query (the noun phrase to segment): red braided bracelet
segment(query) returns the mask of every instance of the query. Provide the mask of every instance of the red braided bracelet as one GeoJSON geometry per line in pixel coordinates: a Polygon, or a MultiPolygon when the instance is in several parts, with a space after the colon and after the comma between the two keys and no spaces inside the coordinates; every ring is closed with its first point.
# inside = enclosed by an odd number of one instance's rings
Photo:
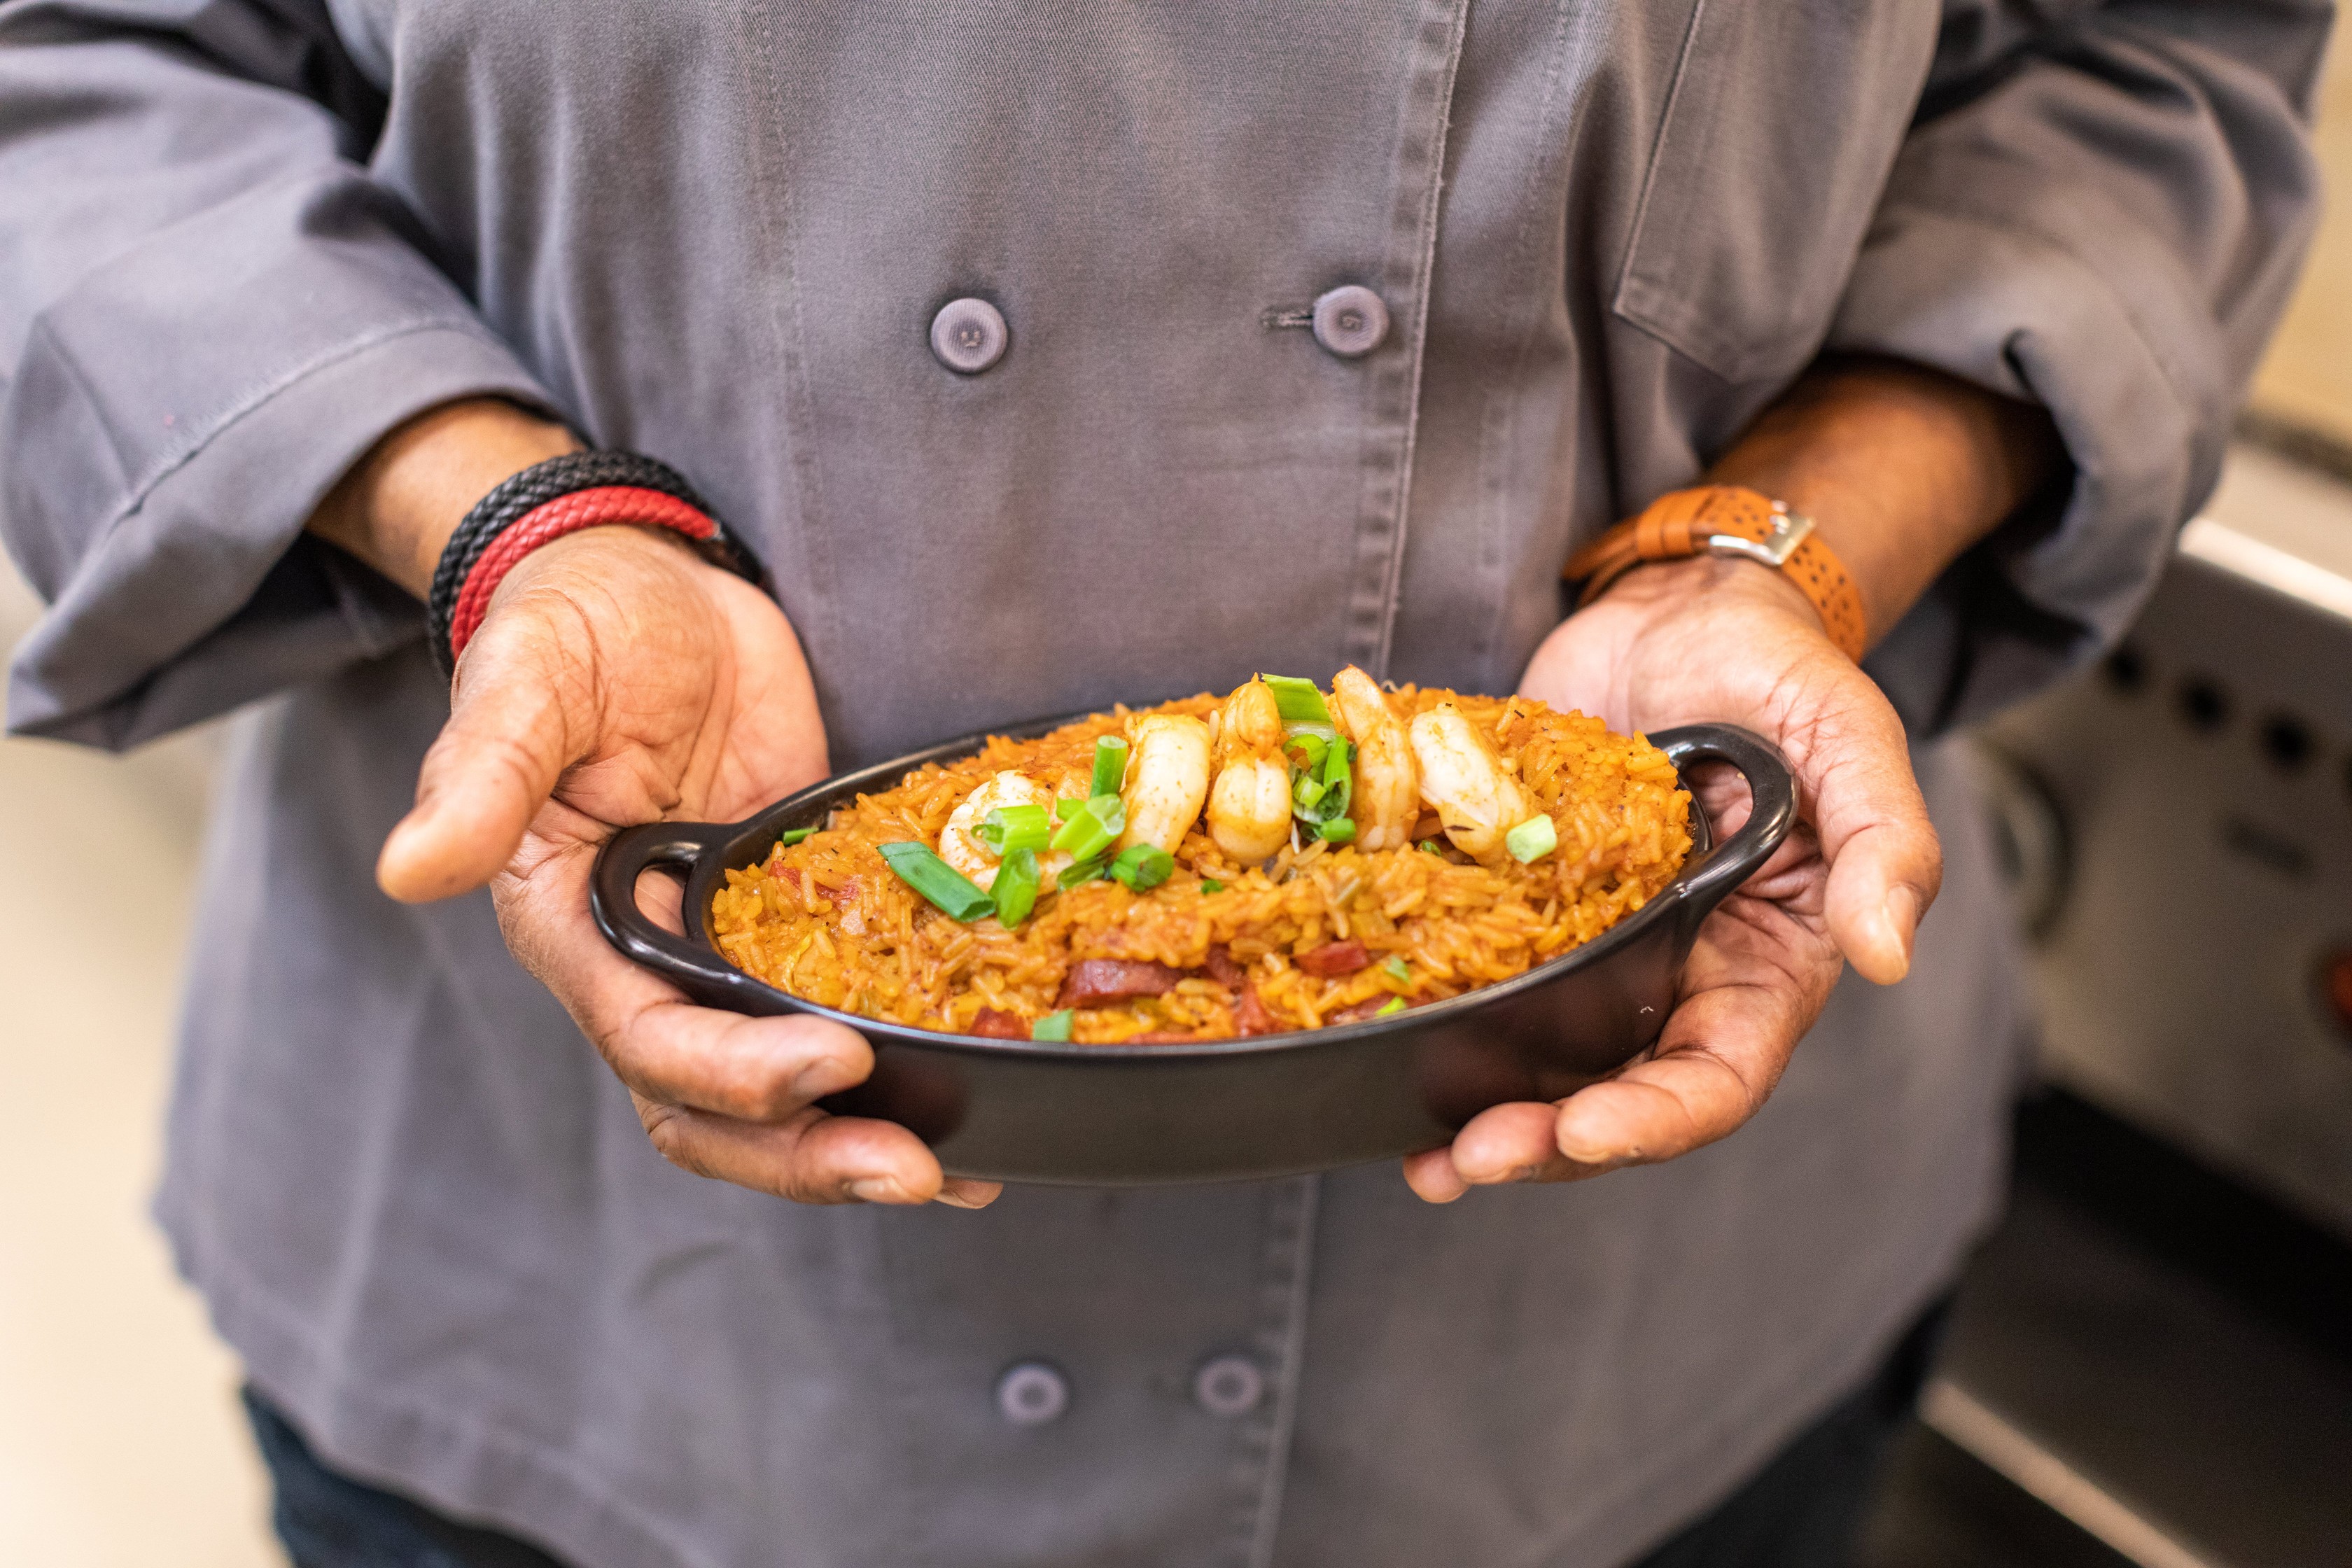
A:
{"type": "Polygon", "coordinates": [[[606,486],[568,492],[532,509],[499,534],[467,572],[452,613],[449,637],[450,657],[454,662],[480,625],[497,588],[514,565],[532,551],[562,536],[592,527],[615,523],[670,529],[698,542],[710,541],[719,531],[712,519],[687,502],[659,490],[630,486],[606,486]]]}

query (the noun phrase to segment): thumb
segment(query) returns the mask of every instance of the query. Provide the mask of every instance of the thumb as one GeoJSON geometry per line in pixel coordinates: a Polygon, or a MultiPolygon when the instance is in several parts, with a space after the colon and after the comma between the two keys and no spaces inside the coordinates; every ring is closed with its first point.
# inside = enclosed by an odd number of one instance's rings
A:
{"type": "Polygon", "coordinates": [[[453,697],[452,713],[421,765],[416,804],[389,835],[379,858],[376,879],[388,895],[405,903],[453,897],[484,885],[511,858],[530,825],[572,759],[567,706],[529,639],[491,621],[470,643],[453,697]]]}
{"type": "Polygon", "coordinates": [[[1878,984],[1893,984],[1907,974],[1917,924],[1939,889],[1942,872],[1941,847],[1913,771],[1900,720],[1874,688],[1820,731],[1821,742],[1802,768],[1828,871],[1824,914],[1832,938],[1857,972],[1878,984]]]}

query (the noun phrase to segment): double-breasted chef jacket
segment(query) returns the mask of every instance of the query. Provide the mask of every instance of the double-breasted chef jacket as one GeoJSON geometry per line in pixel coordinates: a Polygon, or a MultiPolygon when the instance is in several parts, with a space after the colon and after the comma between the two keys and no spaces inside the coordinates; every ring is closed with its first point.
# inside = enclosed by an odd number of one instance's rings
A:
{"type": "Polygon", "coordinates": [[[114,748],[242,708],[206,865],[159,1211],[183,1268],[260,1387],[341,1468],[601,1568],[876,1564],[1609,1564],[1720,1498],[1867,1367],[1953,1269],[1995,1200],[2016,980],[1984,839],[1937,734],[2084,659],[2125,625],[2217,468],[2231,406],[2284,295],[2315,204],[2301,125],[2331,7],[2167,0],[1292,0],[1292,4],[550,0],[20,0],[0,6],[0,504],[11,552],[52,606],[13,660],[12,727],[114,748]],[[503,950],[486,896],[405,909],[373,889],[370,867],[446,710],[413,602],[299,530],[325,489],[389,426],[459,395],[503,394],[681,468],[757,550],[810,656],[839,767],[1013,719],[1360,664],[1385,677],[1503,692],[1563,609],[1556,574],[1573,546],[1701,466],[1825,348],[1900,354],[2051,408],[2074,464],[2066,496],[1972,552],[1886,640],[1869,666],[1907,716],[1950,867],[1906,983],[1842,988],[1763,1113],[1731,1140],[1664,1167],[1424,1207],[1387,1164],[1266,1184],[1136,1191],[1013,1188],[988,1212],[798,1207],[667,1167],[590,1046],[503,950]],[[1315,302],[1348,287],[1359,311],[1317,330],[1315,302]]]}

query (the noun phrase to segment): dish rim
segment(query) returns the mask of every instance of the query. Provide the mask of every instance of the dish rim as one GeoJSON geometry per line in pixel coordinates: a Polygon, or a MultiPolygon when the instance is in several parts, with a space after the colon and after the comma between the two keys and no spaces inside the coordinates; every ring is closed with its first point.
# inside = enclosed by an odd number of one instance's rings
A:
{"type": "Polygon", "coordinates": [[[725,849],[759,830],[788,831],[788,817],[822,798],[856,795],[887,775],[893,784],[924,764],[970,756],[995,736],[1025,741],[1097,714],[1090,710],[988,728],[816,783],[731,824],[667,822],[625,829],[601,847],[591,879],[591,910],[600,930],[623,955],[678,984],[671,966],[689,958],[648,939],[652,931],[725,967],[728,985],[748,984],[779,1003],[778,1011],[823,1016],[865,1034],[953,1052],[1059,1062],[1188,1061],[1341,1045],[1459,1017],[1556,982],[1574,970],[1598,964],[1676,916],[1696,924],[1769,859],[1795,822],[1795,784],[1782,755],[1763,738],[1728,723],[1677,726],[1647,737],[1675,760],[1678,786],[1689,791],[1694,843],[1682,866],[1651,900],[1591,941],[1504,980],[1384,1016],[1225,1039],[1138,1044],[1012,1040],[939,1030],[854,1014],[797,996],[733,964],[718,947],[709,931],[710,905],[727,869],[725,849]],[[1737,831],[1719,839],[1685,771],[1702,762],[1727,762],[1748,780],[1751,814],[1737,831]],[[698,904],[690,936],[655,928],[634,901],[634,883],[644,869],[681,870],[682,910],[698,904]],[[690,857],[631,855],[624,844],[640,834],[694,842],[690,857]],[[634,921],[614,913],[625,892],[634,921]]]}

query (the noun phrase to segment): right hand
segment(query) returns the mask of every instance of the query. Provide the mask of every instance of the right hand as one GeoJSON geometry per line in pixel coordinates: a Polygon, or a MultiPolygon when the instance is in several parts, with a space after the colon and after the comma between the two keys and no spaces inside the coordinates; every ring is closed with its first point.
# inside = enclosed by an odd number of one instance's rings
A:
{"type": "MultiPolygon", "coordinates": [[[[807,667],[789,622],[769,596],[656,530],[621,526],[587,529],[533,551],[501,583],[457,668],[450,718],[422,764],[415,806],[386,840],[377,873],[384,891],[404,901],[437,900],[490,884],[503,935],[518,960],[560,999],[627,1088],[656,1149],[683,1169],[798,1201],[988,1204],[997,1184],[943,1176],[935,1156],[912,1132],[892,1122],[831,1116],[814,1102],[863,1080],[873,1069],[872,1049],[855,1030],[812,1016],[752,1018],[700,1007],[607,946],[588,915],[588,877],[598,847],[622,826],[669,817],[730,821],[826,774],[825,740],[807,667]]],[[[677,930],[676,884],[653,875],[639,889],[657,916],[677,930]]],[[[345,543],[373,509],[346,499],[330,537],[345,543]]],[[[418,557],[414,518],[382,529],[418,557]]],[[[443,439],[465,440],[463,419],[443,439]]]]}

